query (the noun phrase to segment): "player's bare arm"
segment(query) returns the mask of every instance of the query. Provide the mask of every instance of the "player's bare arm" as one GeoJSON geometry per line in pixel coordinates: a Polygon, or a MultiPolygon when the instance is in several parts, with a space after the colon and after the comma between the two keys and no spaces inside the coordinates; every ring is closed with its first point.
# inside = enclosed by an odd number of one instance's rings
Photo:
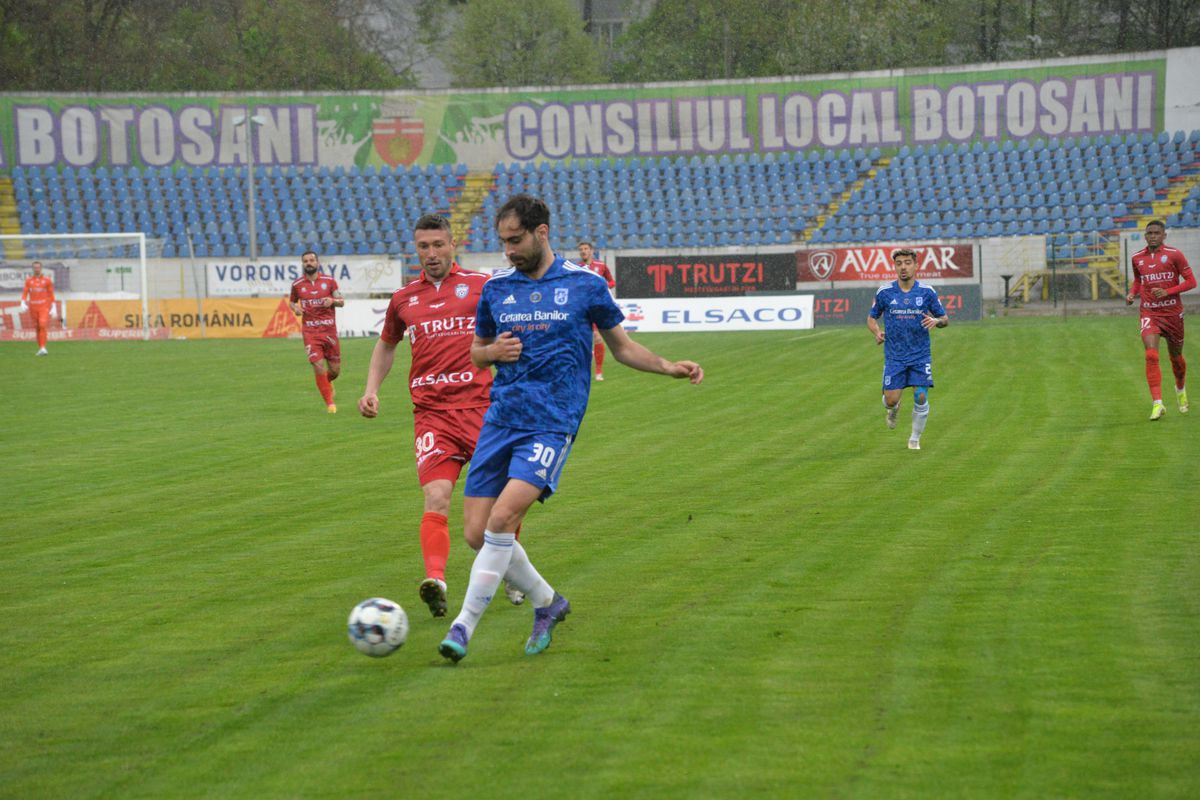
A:
{"type": "Polygon", "coordinates": [[[876,345],[882,344],[886,338],[884,330],[879,326],[877,321],[872,317],[868,316],[867,321],[867,326],[875,338],[876,345]]]}
{"type": "Polygon", "coordinates": [[[470,352],[472,363],[479,368],[486,369],[499,362],[514,362],[519,359],[522,349],[522,341],[511,333],[506,331],[493,338],[474,337],[470,352]]]}
{"type": "Polygon", "coordinates": [[[927,330],[934,328],[943,328],[947,327],[949,323],[948,316],[936,317],[927,310],[921,320],[922,326],[927,330]]]}
{"type": "Polygon", "coordinates": [[[397,345],[385,341],[381,338],[377,340],[370,362],[366,387],[358,405],[361,415],[368,418],[377,417],[379,408],[378,392],[383,382],[392,368],[397,345]]]}
{"type": "Polygon", "coordinates": [[[325,307],[344,307],[344,299],[340,292],[333,292],[330,296],[322,299],[322,305],[325,307]]]}
{"type": "Polygon", "coordinates": [[[703,370],[697,363],[690,361],[670,361],[654,353],[644,346],[630,338],[621,325],[599,332],[615,358],[622,364],[638,370],[665,375],[676,378],[687,378],[692,384],[699,384],[703,379],[703,370]]]}

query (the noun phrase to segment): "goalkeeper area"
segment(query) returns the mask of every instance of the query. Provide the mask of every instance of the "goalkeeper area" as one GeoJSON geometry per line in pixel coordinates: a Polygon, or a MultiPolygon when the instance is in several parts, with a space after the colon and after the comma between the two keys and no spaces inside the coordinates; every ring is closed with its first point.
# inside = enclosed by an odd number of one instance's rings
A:
{"type": "MultiPolygon", "coordinates": [[[[376,420],[354,414],[375,343],[364,338],[343,342],[342,414],[325,413],[299,342],[276,339],[75,343],[41,359],[22,347],[0,347],[5,393],[6,512],[0,559],[0,715],[6,732],[0,760],[4,797],[306,798],[331,797],[721,798],[1195,798],[1200,792],[1200,553],[1193,487],[1200,479],[1200,411],[1151,422],[1135,308],[1125,316],[993,319],[938,330],[934,346],[937,381],[921,452],[905,449],[911,397],[905,395],[899,430],[887,430],[880,395],[881,354],[864,326],[781,332],[636,334],[657,353],[694,357],[707,371],[700,387],[612,365],[597,386],[559,492],[525,518],[520,539],[541,572],[574,606],[545,655],[524,656],[532,611],[493,601],[463,663],[449,667],[435,650],[450,620],[431,618],[416,594],[423,573],[417,527],[424,508],[413,461],[408,346],[399,346],[376,420]],[[346,640],[346,614],[373,595],[401,602],[412,625],[406,645],[387,659],[366,659],[346,640]]],[[[461,602],[474,555],[455,534],[446,571],[453,607],[461,602]]],[[[451,506],[451,530],[462,530],[461,480],[451,506]]]]}
{"type": "MultiPolygon", "coordinates": [[[[161,241],[147,238],[143,232],[122,233],[58,234],[4,234],[0,239],[0,339],[32,339],[32,332],[26,320],[12,310],[14,296],[19,297],[32,263],[41,262],[44,274],[53,279],[58,313],[50,332],[51,342],[67,339],[164,338],[169,334],[162,300],[187,296],[189,292],[183,270],[176,276],[153,270],[148,260],[161,255],[161,241]],[[126,312],[118,326],[109,323],[107,316],[97,313],[96,301],[117,301],[126,312]],[[74,297],[87,298],[92,305],[67,303],[74,297]]],[[[203,287],[193,279],[190,295],[198,298],[203,287]]]]}

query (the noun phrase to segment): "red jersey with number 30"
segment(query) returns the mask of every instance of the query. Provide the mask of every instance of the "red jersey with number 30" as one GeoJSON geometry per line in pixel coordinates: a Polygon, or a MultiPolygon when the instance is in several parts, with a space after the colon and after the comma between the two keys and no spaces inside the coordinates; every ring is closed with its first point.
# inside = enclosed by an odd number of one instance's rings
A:
{"type": "Polygon", "coordinates": [[[1140,293],[1141,301],[1140,310],[1142,316],[1154,316],[1177,315],[1184,311],[1180,293],[1196,286],[1196,280],[1183,253],[1175,248],[1163,245],[1152,252],[1146,247],[1131,256],[1134,279],[1131,291],[1140,293]],[[1181,285],[1187,286],[1175,293],[1162,298],[1155,298],[1149,291],[1154,288],[1169,290],[1181,285]]]}
{"type": "Polygon", "coordinates": [[[290,301],[301,305],[303,328],[304,334],[315,334],[336,333],[336,309],[332,306],[325,307],[321,301],[325,298],[333,296],[338,290],[338,285],[332,277],[318,274],[314,280],[310,280],[306,277],[299,278],[293,282],[290,295],[290,301]]]}
{"type": "Polygon", "coordinates": [[[397,345],[407,330],[412,350],[412,359],[409,378],[412,400],[416,409],[485,408],[489,403],[492,374],[490,370],[477,368],[470,360],[470,347],[474,337],[476,310],[482,288],[490,276],[484,273],[463,270],[454,263],[450,273],[437,285],[423,273],[421,277],[395,292],[387,309],[381,340],[397,345]]]}

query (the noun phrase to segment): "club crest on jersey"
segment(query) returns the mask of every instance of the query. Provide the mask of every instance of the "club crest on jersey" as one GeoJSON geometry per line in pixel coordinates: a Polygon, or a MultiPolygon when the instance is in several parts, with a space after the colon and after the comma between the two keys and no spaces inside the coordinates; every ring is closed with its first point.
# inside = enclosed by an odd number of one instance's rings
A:
{"type": "Polygon", "coordinates": [[[919,298],[916,298],[915,302],[917,306],[921,306],[923,303],[923,298],[917,297],[919,298]]]}
{"type": "Polygon", "coordinates": [[[455,287],[454,293],[458,299],[463,299],[467,296],[469,291],[469,287],[465,284],[460,284],[455,287]]]}
{"type": "Polygon", "coordinates": [[[554,302],[559,305],[564,305],[568,302],[569,292],[568,288],[555,288],[554,302]]]}
{"type": "Polygon", "coordinates": [[[531,293],[530,298],[531,303],[537,303],[541,301],[542,297],[541,293],[535,290],[531,293]]]}
{"type": "Polygon", "coordinates": [[[1168,263],[1168,256],[1164,253],[1160,258],[1161,263],[1165,264],[1168,263]]]}

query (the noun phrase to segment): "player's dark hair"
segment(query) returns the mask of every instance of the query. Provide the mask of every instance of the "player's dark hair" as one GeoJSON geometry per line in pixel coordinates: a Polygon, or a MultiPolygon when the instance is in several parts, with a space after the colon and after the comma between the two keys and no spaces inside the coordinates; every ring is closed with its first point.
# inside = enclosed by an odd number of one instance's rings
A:
{"type": "Polygon", "coordinates": [[[892,260],[895,261],[897,257],[903,256],[907,256],[917,260],[917,255],[916,251],[910,248],[902,248],[892,252],[892,260]]]}
{"type": "Polygon", "coordinates": [[[1153,226],[1161,227],[1165,232],[1166,226],[1163,220],[1155,219],[1150,221],[1145,225],[1145,229],[1148,229],[1153,226]]]}
{"type": "Polygon", "coordinates": [[[303,261],[304,256],[311,253],[315,256],[317,256],[319,261],[319,254],[314,250],[309,249],[303,252],[300,257],[303,261]]]}
{"type": "Polygon", "coordinates": [[[595,249],[592,241],[585,239],[578,241],[576,246],[579,247],[586,245],[595,249]]]}
{"type": "Polygon", "coordinates": [[[522,228],[527,231],[533,231],[540,225],[549,225],[550,219],[550,211],[545,202],[538,198],[525,193],[521,193],[513,196],[500,207],[496,213],[494,227],[498,229],[501,220],[510,214],[515,215],[522,228]]]}
{"type": "Polygon", "coordinates": [[[422,216],[418,219],[414,226],[414,231],[427,230],[442,230],[452,235],[453,233],[451,224],[447,218],[440,214],[434,213],[430,213],[422,216]]]}

